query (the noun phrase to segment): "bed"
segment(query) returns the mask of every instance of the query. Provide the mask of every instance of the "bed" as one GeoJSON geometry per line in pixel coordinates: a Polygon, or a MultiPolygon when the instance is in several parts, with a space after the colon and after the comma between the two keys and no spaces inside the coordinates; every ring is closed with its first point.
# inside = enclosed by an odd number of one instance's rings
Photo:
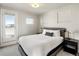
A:
{"type": "Polygon", "coordinates": [[[20,52],[21,52],[22,55],[31,56],[47,56],[45,55],[50,56],[51,54],[56,55],[60,48],[61,47],[63,46],[63,43],[65,36],[66,29],[64,28],[44,28],[42,29],[53,30],[59,30],[60,32],[60,36],[54,37],[47,36],[42,34],[38,34],[25,36],[20,37],[18,43],[19,43],[19,47],[18,47],[20,52]]]}

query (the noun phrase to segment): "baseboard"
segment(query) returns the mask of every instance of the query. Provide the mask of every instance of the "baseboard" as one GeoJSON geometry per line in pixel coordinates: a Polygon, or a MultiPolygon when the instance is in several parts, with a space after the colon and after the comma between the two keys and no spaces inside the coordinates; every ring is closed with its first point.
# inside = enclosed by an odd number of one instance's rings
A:
{"type": "Polygon", "coordinates": [[[7,42],[0,45],[0,47],[4,47],[12,45],[17,44],[17,41],[10,41],[12,42],[7,42]]]}

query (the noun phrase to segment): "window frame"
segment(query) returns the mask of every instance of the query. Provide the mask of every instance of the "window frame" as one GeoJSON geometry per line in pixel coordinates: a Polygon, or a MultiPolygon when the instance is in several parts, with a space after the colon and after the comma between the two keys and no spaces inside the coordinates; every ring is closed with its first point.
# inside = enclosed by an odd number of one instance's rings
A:
{"type": "Polygon", "coordinates": [[[30,16],[28,17],[26,17],[26,24],[29,25],[33,25],[34,23],[34,18],[30,16]],[[30,21],[29,22],[29,20],[30,20],[30,21]]]}

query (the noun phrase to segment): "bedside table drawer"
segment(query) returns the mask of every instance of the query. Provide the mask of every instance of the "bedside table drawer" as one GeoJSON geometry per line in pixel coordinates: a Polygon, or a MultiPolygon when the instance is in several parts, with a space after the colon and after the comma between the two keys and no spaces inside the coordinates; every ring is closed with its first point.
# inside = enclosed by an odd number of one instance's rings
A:
{"type": "Polygon", "coordinates": [[[75,55],[76,55],[76,51],[77,52],[75,49],[71,49],[71,48],[65,46],[64,49],[64,51],[71,53],[75,55]]]}
{"type": "Polygon", "coordinates": [[[65,40],[64,43],[65,44],[76,46],[78,44],[75,42],[65,40]]]}

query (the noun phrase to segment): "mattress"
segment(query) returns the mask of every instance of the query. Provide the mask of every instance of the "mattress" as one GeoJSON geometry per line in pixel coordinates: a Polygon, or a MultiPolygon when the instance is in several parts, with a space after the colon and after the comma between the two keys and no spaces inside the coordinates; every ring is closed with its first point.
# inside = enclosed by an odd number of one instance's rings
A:
{"type": "Polygon", "coordinates": [[[49,52],[53,49],[59,45],[63,42],[63,38],[61,37],[52,37],[41,34],[38,34],[34,35],[24,36],[20,37],[18,42],[22,47],[25,52],[28,56],[46,56],[48,52],[49,52]]]}

